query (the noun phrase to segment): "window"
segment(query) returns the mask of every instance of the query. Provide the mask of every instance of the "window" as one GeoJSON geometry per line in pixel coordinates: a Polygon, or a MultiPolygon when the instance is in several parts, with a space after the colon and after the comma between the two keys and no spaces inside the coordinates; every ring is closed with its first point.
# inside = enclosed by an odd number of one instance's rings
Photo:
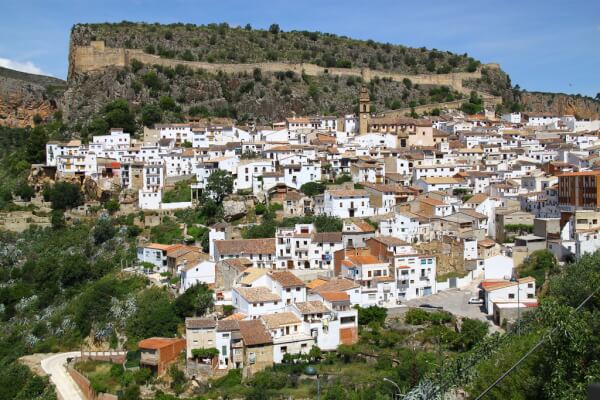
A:
{"type": "Polygon", "coordinates": [[[533,283],[529,283],[528,286],[528,288],[533,288],[533,283]]]}
{"type": "Polygon", "coordinates": [[[514,293],[510,293],[508,296],[509,299],[513,299],[515,298],[515,294],[514,293]]]}
{"type": "Polygon", "coordinates": [[[534,294],[530,293],[528,295],[527,293],[527,297],[528,299],[532,299],[534,298],[534,294]]]}

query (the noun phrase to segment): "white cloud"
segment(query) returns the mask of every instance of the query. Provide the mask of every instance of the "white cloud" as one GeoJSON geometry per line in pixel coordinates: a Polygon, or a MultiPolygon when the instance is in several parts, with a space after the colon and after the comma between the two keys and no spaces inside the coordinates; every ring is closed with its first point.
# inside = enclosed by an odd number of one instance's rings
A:
{"type": "Polygon", "coordinates": [[[30,61],[24,62],[20,62],[0,57],[0,66],[3,67],[23,72],[35,74],[43,74],[42,70],[30,61]]]}

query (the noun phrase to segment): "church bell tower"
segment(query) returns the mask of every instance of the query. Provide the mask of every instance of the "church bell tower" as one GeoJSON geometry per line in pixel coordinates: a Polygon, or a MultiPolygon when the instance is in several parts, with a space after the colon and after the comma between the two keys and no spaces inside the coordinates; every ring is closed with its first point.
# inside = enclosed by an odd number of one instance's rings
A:
{"type": "Polygon", "coordinates": [[[364,84],[360,89],[359,98],[359,134],[363,134],[367,132],[368,128],[368,123],[370,116],[370,99],[368,89],[364,84]]]}

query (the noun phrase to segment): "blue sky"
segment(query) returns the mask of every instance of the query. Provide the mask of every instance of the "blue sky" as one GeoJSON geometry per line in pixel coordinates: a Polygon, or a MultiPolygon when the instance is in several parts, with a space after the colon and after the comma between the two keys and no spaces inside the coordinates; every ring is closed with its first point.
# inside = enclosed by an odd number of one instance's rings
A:
{"type": "Polygon", "coordinates": [[[155,1],[145,0],[110,0],[93,2],[85,0],[2,0],[0,11],[0,65],[66,78],[69,33],[72,25],[78,22],[117,22],[123,20],[167,23],[176,22],[203,24],[214,22],[227,22],[232,25],[244,25],[249,22],[253,27],[266,28],[272,23],[278,23],[283,30],[315,30],[358,38],[465,53],[485,62],[499,62],[515,83],[528,90],[578,93],[595,96],[600,90],[600,1],[596,0],[505,0],[425,0],[411,1],[347,0],[343,1],[225,0],[216,1],[190,0],[155,1]]]}

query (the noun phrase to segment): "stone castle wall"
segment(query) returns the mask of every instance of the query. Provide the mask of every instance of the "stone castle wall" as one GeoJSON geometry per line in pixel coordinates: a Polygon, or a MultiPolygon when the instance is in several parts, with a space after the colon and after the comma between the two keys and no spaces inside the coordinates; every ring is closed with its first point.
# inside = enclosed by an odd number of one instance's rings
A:
{"type": "Polygon", "coordinates": [[[374,70],[366,68],[326,68],[314,64],[302,63],[269,62],[240,64],[214,63],[161,58],[160,56],[148,54],[139,49],[111,48],[106,47],[102,41],[93,41],[90,46],[73,46],[70,53],[69,74],[93,71],[113,66],[122,67],[128,66],[132,59],[136,59],[146,64],[155,64],[173,67],[177,65],[184,65],[194,69],[200,69],[215,73],[220,71],[231,74],[240,73],[252,73],[254,69],[258,68],[265,72],[282,72],[290,70],[299,74],[303,73],[314,76],[324,74],[339,76],[348,76],[361,77],[367,82],[376,77],[390,79],[394,81],[401,81],[407,78],[411,80],[413,84],[428,85],[444,85],[449,86],[462,93],[470,93],[470,89],[463,87],[463,80],[481,78],[481,70],[472,73],[462,72],[443,74],[417,74],[413,75],[374,70]]]}

